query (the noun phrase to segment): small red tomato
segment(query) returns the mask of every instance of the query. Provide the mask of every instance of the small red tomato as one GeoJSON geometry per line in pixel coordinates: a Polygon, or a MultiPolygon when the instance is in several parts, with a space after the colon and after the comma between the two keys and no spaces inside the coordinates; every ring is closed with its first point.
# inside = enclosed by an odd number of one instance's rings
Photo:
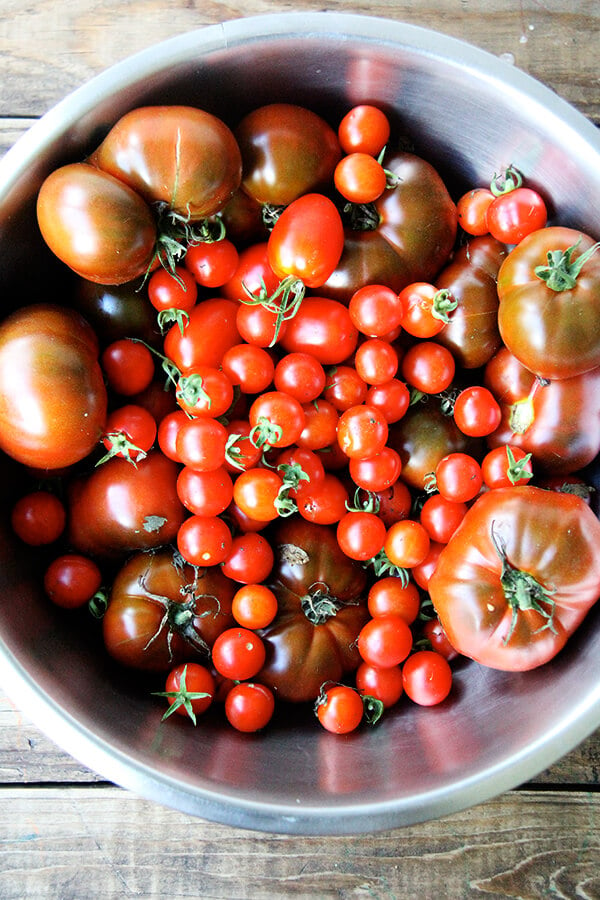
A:
{"type": "Polygon", "coordinates": [[[362,699],[357,691],[349,686],[341,685],[335,685],[322,691],[315,705],[315,711],[321,725],[327,730],[336,734],[345,734],[355,730],[362,721],[364,708],[362,699]]]}

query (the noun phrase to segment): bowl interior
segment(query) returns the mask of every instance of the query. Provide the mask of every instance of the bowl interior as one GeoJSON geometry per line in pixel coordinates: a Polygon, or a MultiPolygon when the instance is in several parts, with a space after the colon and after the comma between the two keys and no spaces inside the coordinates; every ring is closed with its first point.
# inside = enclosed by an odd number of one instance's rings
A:
{"type": "MultiPolygon", "coordinates": [[[[8,691],[39,726],[68,751],[99,773],[145,796],[201,816],[237,825],[283,832],[350,833],[413,823],[476,803],[535,775],[600,725],[600,686],[596,675],[600,644],[597,610],[554,662],[527,674],[503,674],[466,662],[457,667],[452,699],[438,708],[424,709],[402,703],[375,728],[338,739],[307,721],[311,713],[302,710],[292,721],[281,714],[264,734],[242,736],[210,716],[195,730],[182,720],[161,724],[162,708],[140,690],[140,679],[125,674],[105,658],[93,623],[49,607],[32,575],[27,550],[13,541],[6,517],[18,483],[12,462],[3,460],[0,562],[0,674],[8,691]]],[[[107,71],[54,108],[12,149],[0,165],[0,281],[5,310],[40,299],[59,298],[69,281],[41,243],[35,222],[35,197],[42,180],[56,165],[85,156],[124,111],[142,104],[178,102],[200,105],[234,125],[243,113],[265,102],[288,101],[308,105],[335,123],[356,102],[375,102],[391,115],[394,131],[408,137],[418,153],[437,165],[455,197],[465,188],[489,182],[491,175],[511,162],[542,190],[558,220],[600,236],[600,214],[594,199],[600,187],[600,145],[592,125],[550,91],[503,62],[458,41],[414,27],[375,18],[332,14],[286,14],[234,21],[170,40],[107,71]]]]}

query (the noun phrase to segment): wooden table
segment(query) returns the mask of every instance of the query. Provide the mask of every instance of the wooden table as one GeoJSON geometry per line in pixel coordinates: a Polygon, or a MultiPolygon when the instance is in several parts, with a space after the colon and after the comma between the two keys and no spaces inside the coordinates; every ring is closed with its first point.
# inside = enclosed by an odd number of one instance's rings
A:
{"type": "MultiPolygon", "coordinates": [[[[219,898],[426,898],[600,898],[600,731],[533,782],[473,809],[431,823],[370,836],[321,839],[260,834],[212,824],[153,805],[103,781],[54,747],[5,696],[0,695],[0,899],[5,900],[46,897],[78,900],[123,897],[164,898],[196,897],[219,898]]],[[[162,39],[218,21],[269,11],[324,9],[316,0],[293,4],[246,0],[242,3],[133,0],[0,0],[0,151],[6,150],[36,119],[70,91],[115,62],[162,39]]],[[[393,3],[361,0],[350,7],[341,0],[329,0],[328,10],[384,15],[449,33],[508,59],[557,91],[590,119],[600,125],[600,73],[597,53],[600,42],[600,0],[503,0],[425,0],[393,3]]]]}

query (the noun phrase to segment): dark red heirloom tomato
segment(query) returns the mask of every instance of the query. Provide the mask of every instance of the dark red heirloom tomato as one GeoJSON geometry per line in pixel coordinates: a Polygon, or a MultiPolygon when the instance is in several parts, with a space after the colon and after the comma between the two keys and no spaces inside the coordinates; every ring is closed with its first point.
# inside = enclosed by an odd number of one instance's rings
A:
{"type": "Polygon", "coordinates": [[[457,251],[453,259],[438,276],[435,283],[438,289],[447,290],[457,302],[457,306],[449,315],[449,320],[435,339],[450,350],[459,366],[470,369],[483,366],[501,345],[501,339],[498,330],[498,299],[496,283],[499,269],[508,252],[506,246],[488,235],[474,238],[457,251]]]}
{"type": "Polygon", "coordinates": [[[341,154],[337,135],[324,119],[314,112],[301,106],[284,103],[276,103],[257,108],[243,118],[235,132],[241,150],[243,162],[243,190],[261,204],[285,206],[302,195],[325,186],[329,183],[341,154]]]}
{"type": "Polygon", "coordinates": [[[225,123],[210,113],[193,107],[173,105],[139,107],[120,117],[90,160],[101,169],[126,183],[149,202],[161,202],[180,215],[193,221],[214,215],[228,202],[241,183],[241,155],[235,138],[225,123]]]}
{"type": "Polygon", "coordinates": [[[600,595],[600,523],[586,503],[572,494],[562,494],[528,486],[493,489],[477,499],[440,555],[428,587],[435,608],[449,641],[457,651],[485,665],[503,670],[524,671],[542,665],[558,653],[600,595]]]}
{"type": "Polygon", "coordinates": [[[296,702],[311,701],[318,696],[321,685],[326,681],[340,681],[345,673],[355,670],[361,662],[355,640],[369,616],[366,605],[365,572],[361,565],[345,556],[338,545],[334,530],[326,526],[316,525],[293,516],[278,527],[273,536],[275,560],[269,583],[277,598],[279,611],[272,623],[260,632],[266,648],[266,663],[256,679],[272,688],[279,699],[296,702]]]}
{"type": "Polygon", "coordinates": [[[130,281],[146,273],[153,259],[157,234],[154,216],[144,199],[130,187],[110,174],[85,163],[72,163],[55,170],[45,179],[39,192],[37,202],[37,219],[44,240],[55,255],[75,272],[90,281],[114,285],[130,281]]]}
{"type": "Polygon", "coordinates": [[[488,363],[485,370],[485,382],[500,404],[502,417],[499,427],[486,439],[491,448],[509,444],[533,454],[533,465],[551,474],[567,474],[577,471],[592,462],[600,450],[600,368],[558,381],[546,381],[538,378],[521,364],[504,346],[488,363]]]}
{"type": "Polygon", "coordinates": [[[82,553],[102,557],[115,557],[137,550],[147,550],[173,541],[186,513],[177,495],[178,465],[154,449],[135,467],[125,459],[113,458],[89,474],[76,479],[69,487],[68,524],[69,542],[74,549],[82,553]]]}
{"type": "Polygon", "coordinates": [[[527,236],[509,254],[498,273],[498,293],[499,299],[498,326],[504,343],[523,365],[542,378],[553,379],[567,378],[600,366],[600,248],[589,236],[573,229],[555,226],[541,229],[527,236]]]}
{"type": "Polygon", "coordinates": [[[0,326],[0,447],[14,459],[30,467],[56,469],[71,465],[87,456],[97,444],[104,429],[107,407],[107,394],[98,359],[98,345],[96,337],[88,323],[75,311],[48,304],[36,304],[19,310],[5,319],[0,326]]]}
{"type": "Polygon", "coordinates": [[[102,624],[105,647],[111,656],[123,665],[143,670],[166,671],[178,663],[202,655],[206,657],[216,638],[221,632],[235,624],[231,611],[232,599],[237,586],[222,574],[219,567],[199,568],[186,563],[168,548],[149,553],[137,553],[126,562],[115,578],[102,624]]]}

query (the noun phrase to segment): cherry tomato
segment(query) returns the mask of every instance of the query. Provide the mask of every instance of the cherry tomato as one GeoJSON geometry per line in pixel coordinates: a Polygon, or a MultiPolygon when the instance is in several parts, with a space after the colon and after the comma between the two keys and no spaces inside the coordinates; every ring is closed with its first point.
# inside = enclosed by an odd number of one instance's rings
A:
{"type": "Polygon", "coordinates": [[[360,377],[369,385],[379,385],[387,383],[396,375],[399,364],[398,354],[394,346],[384,340],[376,338],[371,338],[364,341],[357,349],[355,355],[355,367],[360,377]]]}
{"type": "Polygon", "coordinates": [[[440,290],[428,282],[415,282],[405,287],[399,294],[399,301],[401,312],[400,324],[405,331],[414,336],[424,339],[433,337],[441,332],[448,322],[452,312],[457,307],[457,302],[449,290],[440,290]]]}
{"type": "Polygon", "coordinates": [[[233,539],[231,549],[222,566],[223,573],[232,580],[244,584],[249,584],[255,582],[261,582],[268,578],[274,563],[274,554],[270,544],[262,535],[250,532],[250,533],[236,535],[233,539]]]}
{"type": "Polygon", "coordinates": [[[264,393],[256,398],[249,409],[249,419],[252,430],[250,439],[259,447],[272,447],[281,448],[295,444],[304,427],[305,417],[301,403],[291,395],[278,390],[264,393]]]}
{"type": "Polygon", "coordinates": [[[179,455],[176,446],[176,442],[179,431],[183,424],[189,421],[189,417],[183,410],[178,408],[165,416],[160,422],[158,426],[157,437],[158,444],[163,454],[170,459],[176,462],[180,461],[179,455]]]}
{"type": "Polygon", "coordinates": [[[401,324],[402,316],[402,307],[397,293],[385,285],[369,284],[358,289],[351,297],[348,308],[352,322],[361,333],[369,337],[382,337],[393,331],[401,324]]]}
{"type": "Polygon", "coordinates": [[[526,484],[532,476],[533,472],[531,459],[532,455],[519,447],[506,444],[494,448],[485,455],[481,463],[482,472],[484,483],[490,488],[511,487],[509,486],[526,484]]]}
{"type": "Polygon", "coordinates": [[[351,320],[348,308],[338,301],[316,296],[306,296],[303,300],[295,316],[287,322],[285,332],[281,335],[280,344],[288,352],[305,352],[313,355],[325,366],[339,365],[349,358],[356,348],[359,333],[351,320]]]}
{"type": "Polygon", "coordinates": [[[218,241],[193,244],[188,247],[184,260],[186,269],[190,272],[196,283],[206,288],[213,288],[220,287],[228,282],[234,275],[237,269],[239,258],[238,252],[234,244],[229,239],[225,238],[218,241]]]}
{"type": "Polygon", "coordinates": [[[178,311],[189,314],[196,304],[198,293],[196,283],[191,273],[182,266],[175,266],[173,273],[163,268],[157,269],[151,276],[147,284],[148,297],[152,305],[162,317],[159,321],[169,322],[170,318],[164,314],[174,311],[178,311]]]}
{"type": "Polygon", "coordinates": [[[222,296],[232,300],[237,300],[241,301],[258,292],[264,286],[269,297],[279,286],[279,279],[270,266],[268,260],[268,244],[266,240],[244,248],[239,252],[238,263],[235,273],[220,289],[222,296]]]}
{"type": "Polygon", "coordinates": [[[476,236],[482,236],[488,234],[487,212],[494,199],[494,195],[488,188],[477,188],[469,191],[460,197],[457,203],[458,223],[466,233],[476,236]]]}
{"type": "Polygon", "coordinates": [[[234,484],[234,502],[246,515],[253,519],[264,522],[271,521],[277,518],[279,514],[277,503],[283,486],[283,480],[278,473],[269,469],[255,467],[244,471],[237,478],[234,484]]]}
{"type": "Polygon", "coordinates": [[[205,667],[197,663],[189,662],[176,665],[167,675],[164,692],[160,692],[158,696],[166,696],[169,705],[169,709],[162,720],[174,713],[182,716],[189,717],[196,725],[196,716],[205,712],[212,704],[216,691],[216,684],[212,673],[205,667]]]}
{"type": "Polygon", "coordinates": [[[423,635],[429,641],[432,649],[443,656],[446,660],[451,661],[459,656],[455,648],[451,645],[441,623],[437,617],[426,622],[423,626],[423,635]]]}
{"type": "Polygon", "coordinates": [[[364,708],[362,699],[357,691],[350,687],[342,685],[336,685],[321,691],[315,705],[316,714],[320,723],[326,730],[336,734],[345,734],[356,730],[362,721],[364,708]]]}
{"type": "Polygon", "coordinates": [[[390,614],[400,616],[409,626],[415,621],[418,615],[420,607],[420,596],[416,585],[411,580],[407,583],[397,576],[386,576],[375,581],[369,590],[368,597],[368,610],[372,617],[376,618],[390,614]]]}
{"type": "Polygon", "coordinates": [[[441,459],[435,470],[435,479],[438,490],[446,499],[460,503],[467,502],[477,496],[483,484],[483,479],[481,467],[477,460],[469,454],[457,452],[449,454],[441,459]]]}
{"type": "Polygon", "coordinates": [[[346,365],[334,366],[326,372],[326,382],[323,391],[324,397],[337,409],[341,412],[353,406],[357,406],[363,403],[367,396],[368,386],[352,366],[346,365]]]}
{"type": "Polygon", "coordinates": [[[365,562],[373,558],[379,553],[383,546],[386,534],[386,527],[379,517],[375,513],[356,511],[349,511],[339,520],[336,533],[338,542],[343,552],[352,559],[365,562]]]}
{"type": "Polygon", "coordinates": [[[100,362],[110,388],[117,393],[124,396],[132,396],[142,391],[149,386],[154,376],[155,370],[154,360],[151,352],[143,343],[125,338],[116,341],[107,346],[100,357],[100,362]]]}
{"type": "Polygon", "coordinates": [[[275,365],[271,356],[263,347],[250,343],[240,343],[227,350],[222,359],[222,369],[233,385],[238,385],[242,392],[248,394],[257,394],[266,390],[274,379],[275,365]]]}
{"type": "Polygon", "coordinates": [[[182,557],[192,565],[205,567],[218,565],[224,561],[231,549],[232,541],[231,533],[226,523],[217,516],[193,515],[183,521],[177,533],[177,547],[182,557]]]}
{"type": "Polygon", "coordinates": [[[175,440],[176,458],[182,464],[198,471],[206,472],[216,470],[223,466],[228,435],[227,429],[217,420],[210,417],[190,418],[186,416],[186,420],[179,426],[175,440]]]}
{"type": "Polygon", "coordinates": [[[545,227],[547,220],[547,210],[543,199],[538,192],[526,187],[520,187],[496,197],[487,210],[486,220],[489,232],[494,238],[507,244],[517,244],[526,236],[545,227]]]}
{"type": "Polygon", "coordinates": [[[366,404],[380,409],[389,425],[397,422],[404,416],[410,404],[410,392],[405,383],[396,378],[393,378],[383,384],[371,385],[368,389],[365,399],[366,404]]]}
{"type": "Polygon", "coordinates": [[[223,371],[214,367],[207,365],[198,364],[195,369],[179,377],[175,390],[175,396],[180,407],[191,416],[202,416],[216,418],[225,414],[230,408],[234,399],[234,392],[232,382],[223,371]]]}
{"type": "Polygon", "coordinates": [[[115,455],[126,459],[133,463],[145,457],[154,444],[157,433],[157,427],[155,419],[145,408],[135,404],[128,404],[111,411],[107,418],[103,443],[108,451],[100,462],[104,462],[115,455]]]}
{"type": "Polygon", "coordinates": [[[411,651],[413,640],[411,629],[402,617],[392,614],[388,614],[369,620],[362,628],[358,637],[358,648],[361,658],[371,666],[386,668],[397,665],[403,662],[411,651]]]}
{"type": "Polygon", "coordinates": [[[356,687],[362,695],[373,697],[381,702],[385,708],[389,708],[396,704],[403,693],[403,684],[402,671],[399,665],[384,668],[372,666],[367,663],[363,662],[356,671],[356,687]]]}
{"type": "Polygon", "coordinates": [[[374,456],[358,459],[349,459],[349,473],[354,483],[364,490],[374,492],[384,491],[396,482],[401,472],[401,462],[399,454],[392,447],[384,446],[380,452],[374,456]]]}
{"type": "Polygon", "coordinates": [[[349,458],[360,459],[370,458],[381,452],[386,443],[388,436],[388,425],[382,413],[376,408],[364,404],[345,410],[340,416],[338,426],[338,441],[341,448],[349,458]]]}
{"type": "Polygon", "coordinates": [[[260,583],[245,583],[234,595],[232,603],[232,613],[237,623],[244,627],[255,630],[263,628],[271,623],[277,613],[278,605],[276,596],[270,588],[260,583]]]}
{"type": "Polygon", "coordinates": [[[296,480],[298,486],[291,486],[288,490],[289,496],[295,499],[299,489],[308,484],[315,484],[323,480],[326,472],[322,461],[318,454],[309,449],[300,447],[291,447],[284,450],[277,456],[277,470],[282,473],[287,483],[296,480]]]}
{"type": "Polygon", "coordinates": [[[265,646],[259,635],[249,629],[241,627],[233,627],[222,632],[216,639],[212,648],[212,658],[213,664],[218,673],[225,677],[241,681],[249,679],[259,672],[265,661],[265,646]]]}
{"type": "Polygon", "coordinates": [[[102,581],[102,573],[96,562],[91,558],[79,554],[69,553],[55,558],[49,565],[44,574],[44,589],[47,595],[55,605],[65,608],[77,608],[88,602],[100,588],[102,581]]]}
{"type": "Polygon", "coordinates": [[[276,365],[274,375],[274,381],[276,389],[289,394],[297,399],[301,403],[308,403],[319,397],[325,387],[326,379],[325,371],[321,362],[309,353],[300,352],[296,353],[291,352],[285,355],[276,365]]]}
{"type": "Polygon", "coordinates": [[[298,510],[301,516],[308,521],[317,524],[330,525],[340,521],[347,510],[347,504],[349,497],[348,492],[341,480],[332,473],[326,472],[322,480],[314,484],[299,488],[297,492],[297,500],[298,510]]]}
{"type": "Polygon", "coordinates": [[[487,436],[497,429],[502,419],[502,410],[491,391],[482,386],[475,385],[467,388],[460,392],[454,404],[454,419],[458,427],[464,434],[475,437],[487,436]]]}
{"type": "Polygon", "coordinates": [[[233,498],[233,482],[231,477],[224,467],[203,471],[185,466],[180,470],[177,480],[177,495],[186,509],[194,514],[206,517],[219,516],[227,509],[233,498]]]}
{"type": "Polygon", "coordinates": [[[449,663],[441,654],[434,651],[420,650],[411,655],[404,664],[402,670],[404,692],[414,702],[423,706],[437,705],[447,698],[452,686],[452,673],[449,663]]]}
{"type": "Polygon", "coordinates": [[[388,142],[390,135],[390,126],[388,118],[383,111],[376,107],[368,104],[361,104],[352,108],[342,119],[338,127],[338,136],[342,150],[346,153],[359,152],[368,153],[373,156],[378,156],[388,142]]]}
{"type": "Polygon", "coordinates": [[[401,568],[412,568],[420,564],[426,556],[430,546],[430,537],[424,526],[412,519],[403,519],[391,525],[387,532],[384,544],[384,551],[390,562],[401,568]]]}
{"type": "Polygon", "coordinates": [[[199,364],[218,368],[221,364],[224,353],[232,346],[240,343],[241,339],[235,320],[240,303],[224,298],[213,298],[198,302],[190,313],[182,331],[178,324],[173,325],[167,333],[164,340],[164,353],[183,374],[196,370],[199,364]]]}
{"type": "Polygon", "coordinates": [[[264,685],[250,682],[234,685],[229,692],[225,700],[225,714],[230,724],[238,731],[246,733],[252,733],[265,727],[272,718],[275,707],[274,695],[270,689],[264,685]]]}
{"type": "Polygon", "coordinates": [[[421,509],[419,521],[427,531],[431,540],[443,544],[448,542],[466,514],[467,508],[466,503],[449,500],[441,494],[433,494],[427,498],[421,509]]]}
{"type": "Polygon", "coordinates": [[[300,280],[307,288],[317,288],[325,283],[337,266],[344,248],[344,228],[339,212],[331,200],[322,194],[304,194],[286,207],[277,220],[268,240],[268,258],[270,266],[279,278],[290,276],[300,280]]]}
{"type": "Polygon", "coordinates": [[[408,349],[403,358],[401,364],[403,378],[416,389],[427,394],[435,394],[443,391],[451,385],[455,372],[455,362],[451,352],[445,347],[438,343],[431,341],[422,341],[408,349]]]}
{"type": "Polygon", "coordinates": [[[313,450],[323,450],[336,441],[339,414],[335,407],[326,400],[318,399],[310,403],[303,404],[304,420],[304,426],[297,440],[298,446],[304,449],[313,450]]]}
{"type": "Polygon", "coordinates": [[[40,546],[52,543],[60,537],[64,530],[66,522],[66,511],[63,503],[56,495],[44,490],[39,490],[27,494],[18,499],[13,507],[11,515],[11,525],[14,532],[25,543],[31,546],[40,546]]]}
{"type": "Polygon", "coordinates": [[[361,152],[354,152],[342,157],[336,167],[334,173],[334,184],[341,195],[347,200],[353,203],[362,204],[371,203],[378,199],[385,190],[387,185],[387,176],[382,164],[369,154],[361,152]]]}

